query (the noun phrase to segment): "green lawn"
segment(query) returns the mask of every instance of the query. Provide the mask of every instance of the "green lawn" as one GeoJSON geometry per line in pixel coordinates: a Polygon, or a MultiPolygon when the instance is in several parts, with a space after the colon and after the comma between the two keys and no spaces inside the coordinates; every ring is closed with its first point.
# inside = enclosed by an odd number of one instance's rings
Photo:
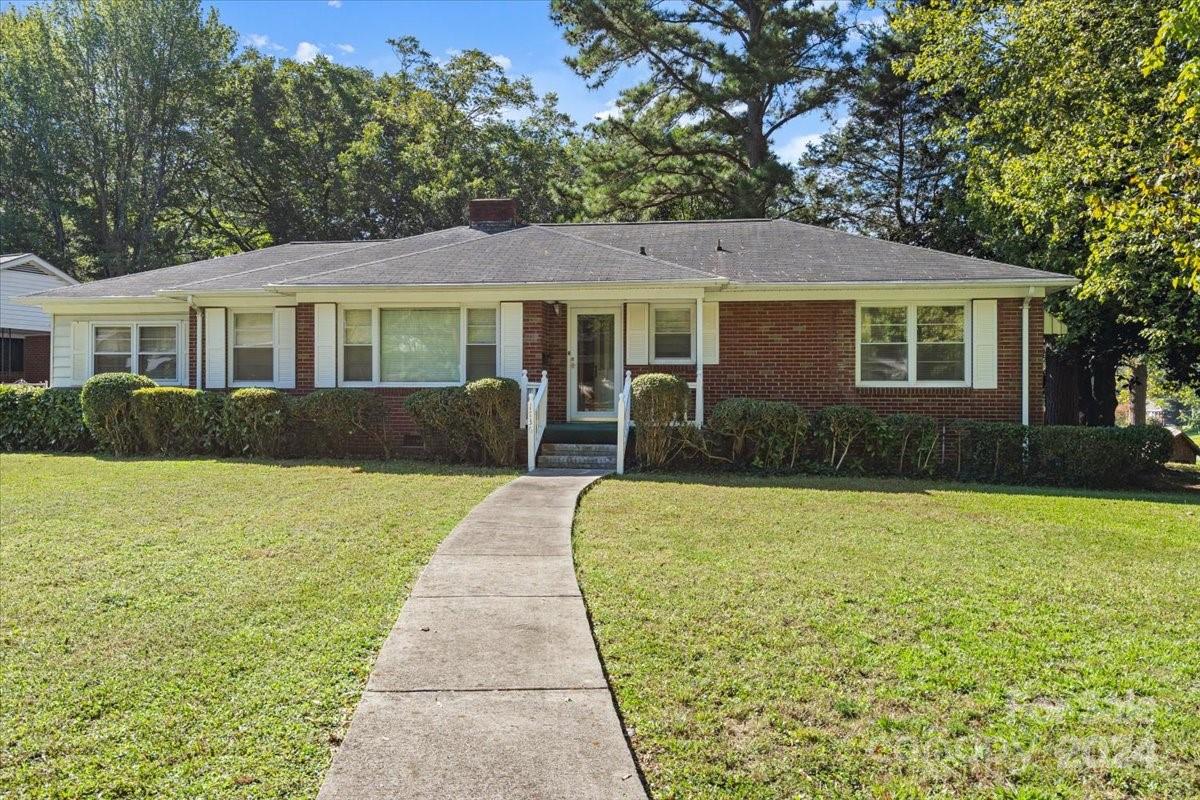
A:
{"type": "Polygon", "coordinates": [[[1133,797],[1200,797],[1200,507],[1195,496],[1061,492],[871,480],[636,477],[602,482],[585,496],[574,530],[578,573],[623,717],[656,799],[694,798],[1133,797]]]}
{"type": "Polygon", "coordinates": [[[0,796],[42,798],[313,797],[330,761],[330,752],[362,690],[372,660],[430,552],[466,511],[509,477],[503,474],[398,463],[365,465],[184,460],[107,460],[86,456],[3,455],[0,466],[0,796]]]}

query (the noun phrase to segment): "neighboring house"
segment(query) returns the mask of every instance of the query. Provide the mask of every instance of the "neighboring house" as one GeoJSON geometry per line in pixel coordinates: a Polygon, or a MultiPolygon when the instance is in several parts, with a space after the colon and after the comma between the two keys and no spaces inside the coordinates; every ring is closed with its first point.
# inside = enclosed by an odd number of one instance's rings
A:
{"type": "Polygon", "coordinates": [[[1178,463],[1195,464],[1200,458],[1200,446],[1193,439],[1180,429],[1172,426],[1166,426],[1172,435],[1172,451],[1167,461],[1178,463]]]}
{"type": "Polygon", "coordinates": [[[1062,275],[918,248],[777,219],[617,224],[520,224],[512,200],[477,200],[469,206],[470,225],[397,240],[298,243],[58,289],[28,299],[53,316],[53,385],[79,385],[95,372],[133,369],[168,384],[217,388],[271,386],[300,393],[332,386],[371,388],[387,397],[397,429],[413,433],[401,400],[417,388],[458,384],[489,375],[546,377],[549,421],[615,421],[624,372],[673,372],[693,384],[697,419],[725,397],[790,399],[811,408],[849,402],[891,412],[1038,423],[1042,420],[1043,297],[1075,283],[1062,275]]]}
{"type": "Polygon", "coordinates": [[[49,375],[51,318],[37,308],[14,302],[17,297],[61,287],[79,284],[76,280],[32,253],[0,254],[0,383],[21,380],[29,382],[47,382],[49,375]]]}

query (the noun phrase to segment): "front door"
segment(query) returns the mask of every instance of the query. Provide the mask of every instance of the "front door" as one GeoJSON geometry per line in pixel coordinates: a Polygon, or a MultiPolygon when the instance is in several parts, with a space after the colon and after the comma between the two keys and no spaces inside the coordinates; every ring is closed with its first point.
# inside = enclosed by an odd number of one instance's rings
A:
{"type": "Polygon", "coordinates": [[[596,420],[615,419],[617,395],[621,389],[618,380],[621,374],[621,328],[619,307],[571,307],[569,314],[568,343],[568,411],[571,420],[596,420]]]}

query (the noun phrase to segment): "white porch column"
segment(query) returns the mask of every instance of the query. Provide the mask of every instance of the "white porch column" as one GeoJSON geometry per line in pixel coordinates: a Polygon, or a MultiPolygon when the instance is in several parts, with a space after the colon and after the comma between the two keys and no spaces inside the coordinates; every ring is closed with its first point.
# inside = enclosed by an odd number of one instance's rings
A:
{"type": "Polygon", "coordinates": [[[704,382],[703,378],[704,364],[704,332],[703,295],[696,298],[695,312],[696,328],[695,332],[696,382],[695,401],[696,405],[695,414],[695,422],[698,427],[703,425],[704,415],[704,382]]]}

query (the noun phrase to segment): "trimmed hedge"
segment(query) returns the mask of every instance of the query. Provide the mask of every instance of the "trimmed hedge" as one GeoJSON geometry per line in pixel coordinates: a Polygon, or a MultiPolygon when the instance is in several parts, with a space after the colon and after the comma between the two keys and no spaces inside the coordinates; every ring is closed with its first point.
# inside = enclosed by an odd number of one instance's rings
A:
{"type": "Polygon", "coordinates": [[[1130,480],[1150,474],[1166,462],[1171,451],[1172,441],[1170,432],[1160,426],[1134,426],[1118,428],[1060,426],[1046,426],[1029,428],[1029,455],[1025,478],[1029,483],[1071,486],[1098,487],[1117,487],[1130,484],[1130,480]]]}
{"type": "Polygon", "coordinates": [[[242,388],[229,394],[224,404],[223,427],[225,440],[232,454],[269,458],[284,455],[290,443],[290,417],[287,397],[277,390],[268,388],[242,388]]]}
{"type": "Polygon", "coordinates": [[[689,393],[687,382],[677,376],[661,373],[647,373],[635,377],[631,384],[631,418],[636,428],[634,441],[638,461],[653,469],[664,466],[672,459],[677,434],[675,428],[686,419],[689,393]]]}
{"type": "Polygon", "coordinates": [[[117,455],[136,453],[143,445],[141,433],[132,408],[132,393],[139,389],[157,387],[156,383],[148,377],[127,373],[101,373],[87,380],[81,390],[82,417],[86,426],[101,446],[117,455]]]}
{"type": "Polygon", "coordinates": [[[438,460],[507,465],[513,463],[520,422],[520,385],[509,379],[487,378],[462,386],[426,389],[415,392],[405,399],[405,407],[412,416],[422,438],[423,446],[427,454],[438,460]]]}
{"type": "Polygon", "coordinates": [[[90,451],[95,448],[95,441],[84,423],[79,388],[50,388],[21,385],[0,385],[0,450],[11,451],[18,450],[64,452],[90,451]]]}
{"type": "Polygon", "coordinates": [[[219,452],[223,449],[221,437],[224,395],[180,387],[156,387],[133,391],[133,412],[140,430],[144,446],[149,452],[174,455],[184,455],[219,452]]]}
{"type": "Polygon", "coordinates": [[[801,456],[810,426],[808,414],[799,406],[789,402],[737,398],[720,401],[715,405],[707,423],[713,434],[725,444],[731,463],[743,466],[750,464],[763,469],[773,470],[795,468],[801,456]]]}
{"type": "Polygon", "coordinates": [[[342,388],[319,389],[296,399],[293,405],[295,418],[309,426],[302,449],[312,455],[345,455],[349,453],[355,437],[362,436],[374,442],[386,456],[389,450],[386,423],[386,409],[380,396],[376,393],[362,389],[342,388]]]}

